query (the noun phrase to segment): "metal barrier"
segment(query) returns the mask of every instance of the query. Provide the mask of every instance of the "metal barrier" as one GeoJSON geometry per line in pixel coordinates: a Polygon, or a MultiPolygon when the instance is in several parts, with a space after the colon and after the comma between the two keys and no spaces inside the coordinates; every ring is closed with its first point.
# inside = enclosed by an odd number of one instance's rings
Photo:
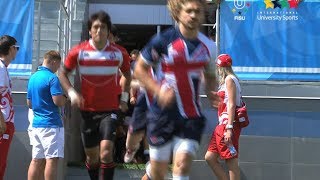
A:
{"type": "MultiPolygon", "coordinates": [[[[250,99],[290,99],[305,100],[320,100],[320,97],[306,97],[300,96],[302,97],[294,96],[296,97],[291,96],[293,97],[287,96],[242,96],[243,98],[250,99]]],[[[198,95],[202,98],[207,98],[207,95],[198,95]]]]}
{"type": "MultiPolygon", "coordinates": [[[[79,0],[57,0],[58,4],[59,4],[58,11],[57,27],[58,31],[57,34],[58,36],[56,40],[57,44],[56,48],[64,59],[68,51],[71,47],[72,37],[72,24],[75,19],[76,21],[77,9],[77,1],[79,0]]],[[[34,3],[38,3],[38,10],[37,8],[38,13],[37,22],[38,23],[36,29],[38,34],[34,34],[36,40],[37,38],[36,48],[36,57],[35,55],[36,63],[36,67],[39,63],[40,65],[41,53],[41,29],[42,21],[41,23],[42,13],[42,8],[41,8],[44,3],[53,2],[52,0],[38,0],[40,1],[34,3]]]]}

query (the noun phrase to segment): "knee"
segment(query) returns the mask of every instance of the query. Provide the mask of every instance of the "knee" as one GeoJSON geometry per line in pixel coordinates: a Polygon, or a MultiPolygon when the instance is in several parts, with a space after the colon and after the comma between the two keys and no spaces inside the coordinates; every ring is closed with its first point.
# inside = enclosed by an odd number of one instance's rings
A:
{"type": "Polygon", "coordinates": [[[151,170],[150,174],[153,180],[154,179],[164,179],[166,174],[166,171],[164,170],[153,169],[151,166],[151,170]]]}
{"type": "Polygon", "coordinates": [[[86,158],[86,162],[87,164],[92,166],[93,165],[97,165],[95,164],[99,163],[99,156],[97,156],[87,155],[86,158]]]}
{"type": "Polygon", "coordinates": [[[112,161],[112,156],[113,152],[112,154],[113,151],[109,150],[102,150],[100,153],[100,158],[101,162],[107,163],[111,161],[112,161]]]}
{"type": "Polygon", "coordinates": [[[176,171],[175,171],[177,174],[184,175],[189,173],[189,171],[191,164],[184,161],[179,161],[175,163],[175,165],[176,171]]]}
{"type": "Polygon", "coordinates": [[[167,171],[168,167],[167,163],[163,162],[156,162],[152,160],[151,160],[150,164],[147,164],[146,171],[149,177],[151,177],[151,179],[164,179],[166,174],[167,174],[167,171]]]}
{"type": "Polygon", "coordinates": [[[240,169],[238,163],[238,159],[236,158],[232,158],[234,159],[230,159],[226,160],[226,163],[229,169],[229,170],[237,172],[240,172],[240,169]]]}
{"type": "Polygon", "coordinates": [[[46,165],[44,164],[46,163],[44,159],[32,159],[31,163],[34,167],[35,166],[39,168],[41,168],[46,165]]]}
{"type": "Polygon", "coordinates": [[[205,159],[208,164],[210,162],[216,164],[216,163],[220,163],[218,161],[218,158],[214,156],[214,154],[210,152],[207,152],[205,155],[205,159]]]}

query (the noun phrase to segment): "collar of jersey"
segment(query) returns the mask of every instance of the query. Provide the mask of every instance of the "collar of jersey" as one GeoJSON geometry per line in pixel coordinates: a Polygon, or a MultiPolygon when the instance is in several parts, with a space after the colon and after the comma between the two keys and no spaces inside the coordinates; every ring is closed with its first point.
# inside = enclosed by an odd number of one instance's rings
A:
{"type": "Polygon", "coordinates": [[[46,70],[52,72],[49,68],[43,66],[39,66],[37,70],[46,70]]]}
{"type": "Polygon", "coordinates": [[[106,45],[103,47],[105,48],[103,48],[100,50],[97,49],[94,44],[92,39],[89,39],[89,43],[95,50],[99,51],[103,51],[107,48],[106,47],[108,47],[110,43],[109,43],[108,39],[106,45]]]}

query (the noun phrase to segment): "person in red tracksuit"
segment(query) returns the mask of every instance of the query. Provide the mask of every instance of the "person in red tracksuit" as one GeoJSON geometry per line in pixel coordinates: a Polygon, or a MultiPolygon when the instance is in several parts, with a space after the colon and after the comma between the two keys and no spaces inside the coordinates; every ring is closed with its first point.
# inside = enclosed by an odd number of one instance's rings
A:
{"type": "Polygon", "coordinates": [[[234,122],[235,118],[236,107],[240,107],[243,103],[241,97],[241,90],[239,80],[232,70],[232,60],[230,56],[226,54],[222,54],[217,57],[216,63],[219,80],[219,89],[217,93],[220,98],[220,102],[218,106],[218,113],[219,123],[216,127],[212,135],[207,152],[206,151],[205,159],[219,180],[228,180],[230,177],[230,180],[240,180],[240,169],[238,165],[239,139],[241,131],[241,127],[239,122],[234,122]],[[220,164],[218,160],[218,158],[225,160],[229,170],[229,178],[220,164]]]}

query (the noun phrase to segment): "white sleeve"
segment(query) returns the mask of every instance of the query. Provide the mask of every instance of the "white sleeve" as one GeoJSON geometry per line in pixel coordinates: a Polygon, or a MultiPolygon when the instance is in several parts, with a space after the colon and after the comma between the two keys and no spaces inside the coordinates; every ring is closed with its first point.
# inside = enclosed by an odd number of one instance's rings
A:
{"type": "Polygon", "coordinates": [[[7,76],[6,71],[3,67],[0,67],[0,87],[4,87],[7,86],[7,82],[6,84],[7,80],[7,76]]]}

